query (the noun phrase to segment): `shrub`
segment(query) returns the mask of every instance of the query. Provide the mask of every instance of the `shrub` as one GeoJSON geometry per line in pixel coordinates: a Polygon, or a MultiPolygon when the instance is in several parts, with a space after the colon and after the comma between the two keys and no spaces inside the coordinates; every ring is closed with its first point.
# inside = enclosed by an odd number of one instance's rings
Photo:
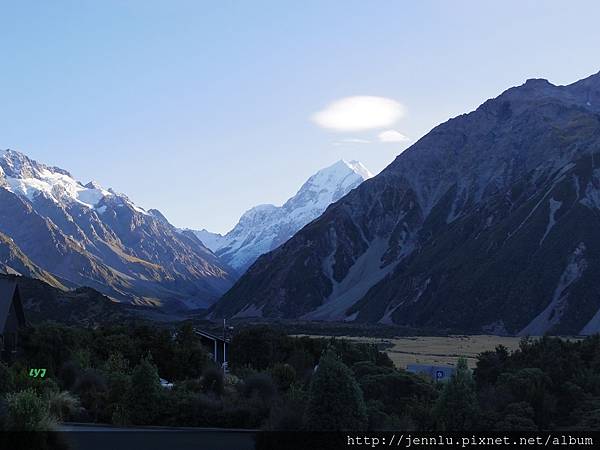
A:
{"type": "Polygon", "coordinates": [[[314,375],[310,386],[309,397],[306,413],[306,429],[313,431],[327,431],[362,430],[366,428],[367,422],[367,414],[362,392],[350,369],[340,361],[336,354],[330,349],[323,356],[314,375]]]}
{"type": "Polygon", "coordinates": [[[12,390],[17,391],[22,391],[27,389],[32,386],[32,378],[28,374],[28,368],[18,361],[13,364],[9,367],[10,376],[12,380],[12,390]]]}
{"type": "Polygon", "coordinates": [[[357,377],[364,395],[365,400],[377,400],[382,403],[387,414],[399,417],[410,413],[411,408],[422,406],[430,407],[433,402],[436,392],[431,382],[422,379],[415,375],[402,370],[382,368],[377,367],[369,363],[374,370],[372,371],[368,370],[366,365],[360,364],[358,372],[363,374],[357,377]]]}
{"type": "Polygon", "coordinates": [[[182,380],[188,378],[195,378],[199,377],[208,365],[210,360],[207,353],[202,346],[197,336],[195,335],[192,324],[188,322],[181,326],[176,335],[173,361],[171,373],[166,373],[167,376],[171,376],[173,381],[182,380]]]}
{"type": "Polygon", "coordinates": [[[131,388],[127,397],[127,405],[128,413],[132,423],[142,425],[152,424],[158,415],[161,390],[160,382],[157,369],[153,363],[150,354],[142,359],[133,371],[131,379],[131,388]]]}
{"type": "Polygon", "coordinates": [[[111,416],[111,424],[118,426],[126,426],[130,424],[130,418],[126,408],[123,406],[118,404],[115,407],[113,412],[111,416]]]}
{"type": "Polygon", "coordinates": [[[222,371],[214,367],[210,367],[205,370],[202,376],[202,391],[206,393],[212,393],[218,396],[222,396],[224,389],[224,379],[222,371]]]}
{"type": "Polygon", "coordinates": [[[503,414],[503,418],[495,424],[495,429],[499,431],[537,431],[538,429],[534,421],[534,409],[526,402],[519,402],[517,403],[512,403],[507,406],[503,414]]]}
{"type": "Polygon", "coordinates": [[[74,387],[74,391],[79,397],[83,406],[90,415],[93,421],[108,420],[106,409],[107,405],[108,387],[105,378],[98,372],[92,369],[89,369],[82,373],[76,382],[74,387]]]}
{"type": "Polygon", "coordinates": [[[67,391],[63,391],[61,392],[57,392],[50,396],[48,403],[49,403],[49,410],[53,417],[57,418],[60,421],[65,421],[77,416],[81,408],[79,399],[71,393],[67,391]]]}
{"type": "Polygon", "coordinates": [[[55,423],[49,412],[48,406],[33,389],[29,389],[16,393],[8,394],[7,398],[8,406],[8,412],[5,427],[7,431],[31,431],[29,432],[53,430],[55,423]]]}
{"type": "Polygon", "coordinates": [[[54,378],[46,378],[42,379],[35,379],[33,383],[32,382],[32,387],[43,399],[47,400],[60,391],[60,387],[54,378]]]}
{"type": "Polygon", "coordinates": [[[185,392],[198,393],[203,393],[203,385],[202,380],[198,379],[188,379],[190,380],[179,381],[174,384],[174,391],[177,392],[181,391],[185,392]]]}
{"type": "Polygon", "coordinates": [[[90,349],[77,349],[72,355],[72,359],[79,368],[84,369],[89,369],[92,367],[91,358],[92,360],[90,349]]]}
{"type": "Polygon", "coordinates": [[[291,365],[278,363],[274,365],[270,372],[274,380],[278,387],[282,391],[287,391],[292,384],[296,381],[296,371],[291,365]]]}
{"type": "Polygon", "coordinates": [[[273,398],[276,393],[276,388],[270,374],[263,372],[249,376],[243,383],[243,393],[246,398],[256,398],[267,402],[273,398]]]}
{"type": "Polygon", "coordinates": [[[476,422],[478,410],[478,405],[475,390],[475,385],[470,371],[464,358],[460,358],[458,362],[456,370],[452,377],[444,386],[435,408],[439,429],[450,431],[467,431],[473,429],[476,422]]]}
{"type": "Polygon", "coordinates": [[[61,386],[65,389],[71,389],[74,385],[81,372],[80,367],[75,362],[71,360],[64,363],[61,367],[59,371],[59,381],[61,382],[61,386]]]}
{"type": "Polygon", "coordinates": [[[129,361],[124,357],[122,353],[118,352],[112,352],[106,361],[103,366],[103,371],[108,374],[116,373],[121,374],[129,374],[130,372],[129,361]]]}

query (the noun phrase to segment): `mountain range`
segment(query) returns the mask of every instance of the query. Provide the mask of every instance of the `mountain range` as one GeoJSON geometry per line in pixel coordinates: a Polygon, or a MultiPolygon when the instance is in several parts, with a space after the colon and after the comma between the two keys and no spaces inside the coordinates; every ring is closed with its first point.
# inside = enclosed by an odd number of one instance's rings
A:
{"type": "Polygon", "coordinates": [[[173,309],[200,308],[209,306],[232,285],[237,275],[235,271],[221,261],[191,232],[180,232],[157,210],[143,210],[124,196],[93,182],[83,185],[67,171],[39,163],[16,151],[0,150],[0,269],[7,273],[16,273],[40,279],[57,288],[92,287],[118,301],[142,305],[162,306],[173,309]]]}
{"type": "Polygon", "coordinates": [[[55,288],[68,290],[83,286],[91,287],[119,302],[164,307],[169,310],[207,308],[219,298],[257,257],[283,243],[304,225],[319,216],[326,207],[343,196],[372,174],[357,161],[341,161],[316,173],[283,206],[261,205],[246,212],[232,231],[224,236],[204,231],[181,230],[173,227],[158,210],[145,210],[135,204],[125,195],[103,187],[96,182],[81,183],[65,170],[40,163],[17,151],[0,150],[0,272],[21,275],[41,280],[55,288]]]}
{"type": "Polygon", "coordinates": [[[233,229],[224,235],[210,232],[206,230],[192,232],[225,263],[242,273],[261,255],[275,249],[289,239],[304,226],[321,215],[328,205],[338,200],[367,179],[371,178],[372,174],[360,162],[340,160],[334,164],[319,171],[310,177],[301,187],[298,192],[281,206],[269,204],[258,205],[245,212],[233,229]]]}
{"type": "Polygon", "coordinates": [[[328,207],[320,217],[308,224],[282,245],[258,259],[212,309],[211,317],[250,317],[366,322],[452,329],[464,332],[533,335],[548,334],[588,334],[600,331],[600,173],[600,73],[566,86],[556,86],[544,79],[532,79],[489,100],[476,109],[437,126],[393,161],[388,167],[328,207]]]}

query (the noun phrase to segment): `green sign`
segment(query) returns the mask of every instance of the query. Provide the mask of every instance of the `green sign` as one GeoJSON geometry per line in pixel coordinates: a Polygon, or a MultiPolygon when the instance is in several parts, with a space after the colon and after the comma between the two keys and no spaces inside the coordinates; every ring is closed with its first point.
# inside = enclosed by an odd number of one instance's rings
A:
{"type": "Polygon", "coordinates": [[[29,372],[29,376],[35,378],[44,378],[46,373],[46,369],[45,368],[37,369],[32,368],[29,372]]]}

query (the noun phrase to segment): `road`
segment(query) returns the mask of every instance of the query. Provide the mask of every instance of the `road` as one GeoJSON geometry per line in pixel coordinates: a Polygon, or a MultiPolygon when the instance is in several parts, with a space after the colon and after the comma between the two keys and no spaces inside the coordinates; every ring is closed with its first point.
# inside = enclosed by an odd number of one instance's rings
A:
{"type": "Polygon", "coordinates": [[[69,444],[70,450],[135,450],[139,449],[148,450],[253,450],[255,446],[254,440],[255,432],[246,430],[198,428],[142,427],[118,427],[68,423],[59,426],[59,431],[63,432],[65,439],[69,444]]]}

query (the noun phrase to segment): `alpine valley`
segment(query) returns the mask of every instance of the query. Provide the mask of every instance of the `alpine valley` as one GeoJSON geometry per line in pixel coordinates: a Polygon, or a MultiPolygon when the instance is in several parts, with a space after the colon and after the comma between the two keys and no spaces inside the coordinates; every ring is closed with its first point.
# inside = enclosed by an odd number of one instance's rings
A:
{"type": "Polygon", "coordinates": [[[211,317],[253,317],[364,322],[459,330],[463,332],[530,335],[553,334],[589,334],[600,331],[600,175],[600,73],[567,86],[556,86],[543,79],[532,79],[487,101],[474,111],[442,123],[401,154],[388,167],[327,208],[319,218],[307,224],[287,242],[259,258],[211,310],[211,317]]]}
{"type": "MultiPolygon", "coordinates": [[[[372,174],[358,162],[340,161],[310,177],[297,193],[282,206],[260,205],[245,213],[235,228],[225,236],[206,232],[176,229],[158,210],[146,210],[136,205],[126,196],[92,182],[84,185],[65,170],[39,163],[17,151],[5,150],[0,152],[0,273],[14,274],[43,281],[45,285],[23,279],[24,290],[38,285],[36,292],[44,292],[43,286],[49,285],[59,290],[46,289],[48,298],[67,298],[68,294],[55,294],[61,290],[68,291],[84,286],[93,288],[118,302],[157,307],[167,311],[183,313],[189,310],[205,309],[214,303],[258,256],[280,245],[306,224],[320,215],[328,205],[342,197],[372,174]]],[[[66,304],[63,300],[46,303],[43,315],[50,317],[58,304],[66,304]]],[[[101,296],[94,294],[83,305],[90,305],[101,296]]],[[[141,309],[139,313],[148,316],[148,309],[141,309]]]]}

